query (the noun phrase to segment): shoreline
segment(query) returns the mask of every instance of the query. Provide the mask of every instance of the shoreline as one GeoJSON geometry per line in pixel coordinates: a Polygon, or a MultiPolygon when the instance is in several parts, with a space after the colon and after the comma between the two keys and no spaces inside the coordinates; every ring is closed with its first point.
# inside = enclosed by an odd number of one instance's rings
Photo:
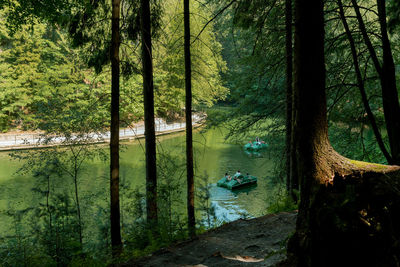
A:
{"type": "MultiPolygon", "coordinates": [[[[62,146],[62,139],[57,137],[52,144],[40,145],[41,137],[41,133],[28,132],[30,133],[12,134],[0,134],[0,152],[7,151],[37,149],[58,146],[62,146]]],[[[160,136],[185,131],[186,129],[186,123],[182,122],[167,123],[161,119],[156,119],[155,124],[156,132],[156,136],[160,136]]],[[[141,139],[145,138],[144,131],[144,125],[139,123],[133,128],[124,128],[120,129],[120,141],[129,141],[141,139]]],[[[203,120],[206,116],[199,114],[193,114],[192,119],[192,127],[197,128],[203,125],[203,120]]],[[[108,132],[99,137],[99,140],[89,144],[96,144],[109,143],[110,139],[110,133],[108,132]]]]}

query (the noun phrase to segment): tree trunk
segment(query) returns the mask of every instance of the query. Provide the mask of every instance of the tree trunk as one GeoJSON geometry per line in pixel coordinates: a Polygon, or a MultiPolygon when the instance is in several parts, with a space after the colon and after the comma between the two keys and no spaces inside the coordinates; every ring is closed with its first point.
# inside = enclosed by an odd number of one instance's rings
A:
{"type": "Polygon", "coordinates": [[[383,62],[381,66],[376,52],[371,42],[367,32],[366,27],[361,14],[360,9],[356,0],[351,0],[355,11],[361,33],[362,33],[364,41],[368,49],[375,68],[379,77],[381,85],[383,105],[385,121],[391,152],[391,162],[388,164],[400,164],[400,139],[398,138],[400,135],[400,109],[396,84],[395,69],[390,44],[387,33],[385,3],[385,1],[377,0],[379,20],[382,38],[383,62]]]}
{"type": "Polygon", "coordinates": [[[382,66],[382,76],[381,80],[384,114],[386,125],[391,151],[393,161],[392,164],[400,164],[400,108],[396,83],[395,65],[394,64],[390,43],[387,32],[386,11],[385,0],[377,0],[377,4],[382,40],[383,59],[382,66]]]}
{"type": "Polygon", "coordinates": [[[292,35],[292,0],[285,0],[285,24],[286,40],[285,44],[286,56],[286,171],[287,175],[286,182],[286,187],[288,192],[296,202],[298,197],[294,194],[294,190],[298,190],[297,172],[295,169],[295,159],[294,161],[295,153],[295,136],[293,131],[294,115],[294,102],[293,85],[292,87],[293,79],[293,58],[292,35]]]}
{"type": "Polygon", "coordinates": [[[186,94],[185,99],[186,132],[186,148],[187,182],[187,200],[188,222],[188,228],[190,237],[194,238],[196,234],[195,229],[195,220],[194,197],[194,176],[193,163],[192,120],[192,99],[191,76],[191,64],[190,41],[190,23],[189,0],[184,0],[184,44],[185,66],[185,86],[186,94]]]}
{"type": "Polygon", "coordinates": [[[350,160],[338,154],[329,144],[326,111],[324,44],[324,27],[323,0],[295,0],[295,93],[298,98],[296,124],[298,139],[296,150],[301,193],[296,232],[290,240],[288,250],[292,255],[296,266],[395,266],[399,262],[400,248],[399,242],[400,232],[397,227],[400,222],[400,180],[399,167],[367,163],[350,160]]]}
{"type": "Polygon", "coordinates": [[[357,81],[361,96],[364,107],[370,121],[375,137],[380,148],[388,163],[392,162],[392,158],[386,148],[381,135],[374,116],[370,107],[369,104],[364,85],[364,80],[363,80],[359,65],[358,56],[356,48],[354,39],[352,35],[344,13],[343,5],[341,0],[338,0],[339,12],[340,17],[343,25],[349,42],[353,60],[354,67],[356,75],[357,81]]]}
{"type": "Polygon", "coordinates": [[[119,31],[120,5],[120,0],[112,0],[112,24],[111,56],[112,87],[111,90],[111,127],[110,131],[111,135],[110,140],[110,195],[111,205],[110,210],[111,232],[111,238],[112,252],[113,256],[117,256],[121,253],[122,246],[120,230],[120,215],[119,192],[119,80],[120,76],[119,57],[120,34],[119,31]]]}
{"type": "Polygon", "coordinates": [[[293,92],[292,87],[292,24],[292,11],[291,0],[285,0],[285,29],[286,37],[285,35],[286,67],[286,171],[287,175],[286,182],[286,189],[290,194],[291,188],[291,171],[290,157],[291,147],[292,125],[292,96],[293,92]]]}
{"type": "Polygon", "coordinates": [[[83,249],[83,233],[81,215],[80,202],[79,198],[78,185],[78,177],[77,162],[76,164],[77,159],[75,157],[74,167],[74,171],[73,175],[74,185],[75,199],[77,212],[78,226],[79,238],[81,249],[83,249]]]}
{"type": "Polygon", "coordinates": [[[150,0],[141,0],[141,10],[140,14],[141,18],[142,51],[143,77],[144,109],[145,129],[146,169],[146,197],[147,219],[148,224],[154,235],[157,235],[158,216],[157,211],[157,181],[156,158],[156,144],[155,131],[154,108],[154,99],[153,76],[152,53],[151,32],[150,9],[150,0]]]}

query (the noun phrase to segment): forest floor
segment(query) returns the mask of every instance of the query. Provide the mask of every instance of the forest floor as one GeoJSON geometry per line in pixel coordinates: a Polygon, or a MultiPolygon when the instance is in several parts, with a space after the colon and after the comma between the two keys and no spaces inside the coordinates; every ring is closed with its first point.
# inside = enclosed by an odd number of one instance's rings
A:
{"type": "Polygon", "coordinates": [[[288,237],[294,232],[297,212],[284,212],[277,214],[273,214],[253,219],[242,219],[229,223],[200,235],[195,239],[174,244],[166,248],[161,249],[146,257],[130,261],[120,266],[158,266],[169,267],[176,266],[209,267],[214,266],[218,267],[231,266],[273,266],[286,259],[286,245],[288,237]]]}

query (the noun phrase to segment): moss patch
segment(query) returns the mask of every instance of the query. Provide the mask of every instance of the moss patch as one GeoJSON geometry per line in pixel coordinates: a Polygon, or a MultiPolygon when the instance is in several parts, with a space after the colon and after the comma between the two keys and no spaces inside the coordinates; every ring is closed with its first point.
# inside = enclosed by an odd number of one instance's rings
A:
{"type": "Polygon", "coordinates": [[[358,168],[364,169],[368,171],[381,172],[385,171],[386,170],[391,170],[392,168],[392,166],[384,165],[382,164],[372,163],[361,161],[353,160],[349,160],[351,164],[355,165],[358,168]]]}

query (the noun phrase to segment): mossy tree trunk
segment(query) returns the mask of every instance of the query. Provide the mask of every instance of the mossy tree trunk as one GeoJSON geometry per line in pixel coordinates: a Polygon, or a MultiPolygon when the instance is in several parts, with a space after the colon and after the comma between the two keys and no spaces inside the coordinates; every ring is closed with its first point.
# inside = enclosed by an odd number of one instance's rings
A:
{"type": "Polygon", "coordinates": [[[338,154],[331,146],[328,137],[328,127],[326,113],[324,42],[324,29],[323,0],[295,0],[295,64],[295,93],[298,98],[296,122],[295,122],[298,139],[296,150],[301,193],[296,232],[289,242],[289,258],[296,262],[297,266],[396,266],[399,262],[400,249],[399,245],[400,231],[397,227],[400,223],[400,182],[399,167],[352,161],[338,154]]]}

